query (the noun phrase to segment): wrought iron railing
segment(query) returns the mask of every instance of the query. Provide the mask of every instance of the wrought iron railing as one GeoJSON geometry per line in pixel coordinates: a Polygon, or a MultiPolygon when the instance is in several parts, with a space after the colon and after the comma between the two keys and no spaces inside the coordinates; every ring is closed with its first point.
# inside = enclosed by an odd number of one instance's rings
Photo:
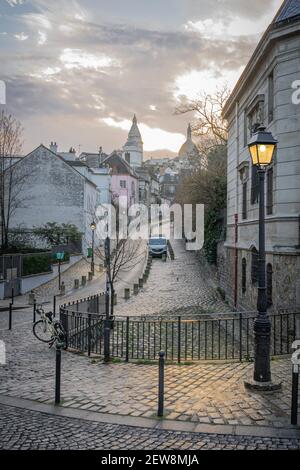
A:
{"type": "MultiPolygon", "coordinates": [[[[253,327],[256,316],[256,312],[241,312],[243,313],[203,314],[190,316],[164,317],[147,316],[143,317],[115,317],[111,320],[110,351],[111,357],[128,360],[156,360],[159,352],[163,349],[167,360],[178,362],[209,360],[218,360],[251,361],[254,357],[254,346],[253,327]]],[[[104,352],[103,332],[104,328],[104,313],[81,313],[67,306],[61,309],[60,315],[68,337],[68,347],[85,353],[102,356],[104,352]]],[[[292,344],[299,333],[300,313],[279,313],[270,315],[272,325],[271,346],[271,356],[278,356],[290,354],[292,344]]]]}

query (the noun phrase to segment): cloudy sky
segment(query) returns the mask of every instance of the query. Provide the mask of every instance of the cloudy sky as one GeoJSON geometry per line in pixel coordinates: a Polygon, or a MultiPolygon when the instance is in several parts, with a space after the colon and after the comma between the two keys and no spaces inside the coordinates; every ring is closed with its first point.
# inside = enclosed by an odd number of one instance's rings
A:
{"type": "Polygon", "coordinates": [[[52,139],[57,141],[62,152],[73,146],[80,151],[96,151],[101,144],[107,153],[124,145],[133,114],[137,113],[147,155],[169,154],[177,151],[183,141],[187,124],[193,116],[174,116],[174,110],[181,100],[194,97],[203,91],[210,92],[225,83],[233,86],[250,56],[261,35],[274,16],[282,0],[136,0],[0,0],[0,78],[7,83],[7,109],[16,115],[24,127],[24,152],[28,152],[41,143],[48,145],[52,139]]]}

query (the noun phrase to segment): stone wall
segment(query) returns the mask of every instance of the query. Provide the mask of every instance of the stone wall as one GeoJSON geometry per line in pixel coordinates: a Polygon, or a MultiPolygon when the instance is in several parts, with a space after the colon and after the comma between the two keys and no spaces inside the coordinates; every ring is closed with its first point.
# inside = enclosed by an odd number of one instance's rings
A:
{"type": "MultiPolygon", "coordinates": [[[[294,254],[267,253],[266,258],[266,264],[271,264],[273,269],[272,296],[272,306],[268,307],[270,312],[279,310],[300,311],[300,255],[294,254]]],[[[251,275],[252,263],[252,253],[248,250],[238,250],[237,294],[237,310],[256,310],[257,306],[257,283],[252,283],[251,275]],[[246,259],[246,290],[243,294],[242,285],[242,260],[246,259]]],[[[224,292],[227,300],[233,308],[234,304],[234,262],[235,254],[234,249],[225,247],[223,243],[218,245],[218,260],[217,277],[219,286],[224,292]]]]}

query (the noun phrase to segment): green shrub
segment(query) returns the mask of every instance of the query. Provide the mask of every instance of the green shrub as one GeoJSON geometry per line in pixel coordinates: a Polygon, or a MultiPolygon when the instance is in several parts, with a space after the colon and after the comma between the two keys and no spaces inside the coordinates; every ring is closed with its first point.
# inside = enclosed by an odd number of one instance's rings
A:
{"type": "Polygon", "coordinates": [[[50,253],[48,254],[35,254],[31,256],[25,256],[23,259],[23,270],[22,274],[23,276],[27,276],[42,273],[51,272],[51,255],[50,253]]]}

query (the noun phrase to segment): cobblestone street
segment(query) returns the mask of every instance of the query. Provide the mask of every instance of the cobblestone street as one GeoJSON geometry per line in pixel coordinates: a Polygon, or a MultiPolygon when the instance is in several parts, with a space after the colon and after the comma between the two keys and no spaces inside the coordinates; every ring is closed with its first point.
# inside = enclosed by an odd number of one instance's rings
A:
{"type": "Polygon", "coordinates": [[[182,432],[155,430],[151,430],[143,428],[98,423],[76,419],[58,417],[15,408],[0,406],[0,449],[5,450],[97,450],[180,450],[184,451],[197,450],[295,450],[300,448],[300,440],[296,439],[264,438],[258,437],[232,436],[217,434],[199,434],[182,432]]]}
{"type": "MultiPolygon", "coordinates": [[[[283,382],[282,390],[272,394],[250,393],[244,389],[243,381],[252,371],[253,363],[215,363],[207,361],[198,363],[166,366],[165,401],[165,421],[191,425],[216,427],[218,433],[223,434],[223,426],[233,430],[238,426],[253,430],[264,429],[280,430],[289,429],[291,396],[291,358],[273,360],[272,367],[274,380],[283,382]]],[[[92,412],[107,416],[121,416],[133,419],[156,419],[158,369],[156,364],[144,362],[126,364],[115,362],[105,366],[99,359],[69,352],[62,352],[62,409],[92,412]]],[[[33,442],[36,428],[44,429],[47,418],[47,435],[36,442],[37,448],[55,447],[64,448],[111,448],[115,445],[122,449],[122,442],[132,442],[132,447],[126,444],[126,448],[222,448],[234,448],[240,445],[244,448],[270,448],[296,446],[295,442],[280,440],[256,440],[240,437],[220,436],[196,436],[191,434],[166,432],[155,430],[139,430],[122,426],[96,424],[92,425],[78,424],[83,430],[93,426],[103,434],[103,441],[95,432],[93,440],[89,440],[89,431],[76,432],[76,425],[71,429],[76,439],[62,429],[71,430],[66,418],[48,417],[32,412],[14,409],[10,424],[6,426],[8,438],[3,441],[5,448],[21,448],[24,442],[33,442]],[[112,443],[115,435],[121,437],[112,443]],[[32,441],[24,439],[30,434],[32,441]],[[59,432],[54,431],[62,423],[59,432]]],[[[205,279],[192,253],[186,253],[178,241],[175,245],[176,261],[164,263],[160,260],[154,261],[148,282],[140,294],[127,302],[121,300],[116,313],[122,315],[160,314],[178,311],[185,313],[195,311],[228,311],[227,305],[223,303],[209,279],[205,279]]],[[[44,404],[53,404],[54,399],[55,351],[33,337],[31,324],[32,310],[28,309],[21,312],[14,312],[17,326],[11,332],[0,330],[0,339],[6,342],[7,364],[1,367],[0,395],[17,399],[21,398],[44,404]],[[17,324],[22,317],[23,325],[17,324]]],[[[1,313],[2,328],[7,328],[7,313],[1,313]]],[[[7,419],[8,412],[5,407],[2,419],[7,419]]]]}
{"type": "Polygon", "coordinates": [[[215,285],[211,279],[207,277],[194,252],[186,252],[185,245],[181,240],[172,240],[172,244],[175,254],[175,260],[165,263],[160,259],[154,259],[150,273],[149,280],[140,293],[126,302],[122,301],[117,307],[115,313],[118,315],[145,315],[171,313],[171,314],[182,313],[223,312],[230,311],[228,305],[224,303],[219,294],[215,285]]]}

